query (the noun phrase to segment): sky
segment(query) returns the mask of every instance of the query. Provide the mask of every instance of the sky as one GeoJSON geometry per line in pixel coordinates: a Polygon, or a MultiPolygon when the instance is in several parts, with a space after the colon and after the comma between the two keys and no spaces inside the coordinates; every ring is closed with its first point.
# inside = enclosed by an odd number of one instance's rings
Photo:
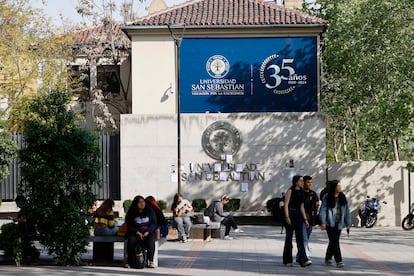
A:
{"type": "MultiPolygon", "coordinates": [[[[60,15],[61,14],[65,20],[69,20],[69,22],[74,24],[83,22],[81,16],[77,14],[76,9],[77,4],[79,0],[30,0],[31,5],[36,8],[39,8],[44,10],[47,16],[51,17],[53,23],[57,25],[63,25],[60,15]]],[[[146,0],[142,5],[136,0],[136,8],[141,15],[146,15],[145,7],[148,7],[151,1],[152,0],[146,0]]],[[[163,0],[169,6],[170,6],[184,2],[187,0],[163,0]]],[[[124,0],[113,0],[118,4],[122,3],[124,0]]],[[[95,2],[100,3],[100,0],[95,0],[95,2]]]]}

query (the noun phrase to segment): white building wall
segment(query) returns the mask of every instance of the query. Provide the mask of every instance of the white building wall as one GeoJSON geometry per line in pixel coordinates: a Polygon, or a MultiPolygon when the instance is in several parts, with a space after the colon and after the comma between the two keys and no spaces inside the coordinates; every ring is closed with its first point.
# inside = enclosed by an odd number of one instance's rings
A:
{"type": "MultiPolygon", "coordinates": [[[[408,162],[376,161],[365,161],[361,162],[331,163],[328,167],[328,175],[329,179],[339,179],[342,185],[342,188],[348,199],[350,206],[353,222],[355,226],[359,225],[358,211],[367,196],[376,197],[382,201],[384,200],[388,203],[382,207],[377,224],[381,226],[393,226],[400,225],[403,218],[408,212],[408,171],[406,168],[408,162]]],[[[414,175],[412,172],[411,177],[412,182],[414,185],[414,175]]],[[[412,190],[411,195],[412,203],[414,199],[412,190]]]]}
{"type": "Polygon", "coordinates": [[[176,110],[175,99],[175,94],[170,92],[176,92],[176,80],[175,45],[171,37],[153,36],[145,37],[141,36],[137,37],[132,38],[132,84],[133,89],[132,114],[174,114],[176,110]]]}
{"type": "MultiPolygon", "coordinates": [[[[241,199],[241,206],[240,211],[254,211],[263,210],[267,199],[279,196],[289,188],[291,184],[290,179],[293,174],[308,174],[314,177],[315,188],[319,191],[325,184],[325,117],[318,113],[240,113],[236,114],[182,114],[181,119],[181,154],[182,174],[188,176],[181,182],[181,190],[184,196],[190,200],[197,198],[203,198],[209,201],[220,196],[225,193],[232,197],[241,199]],[[213,165],[219,161],[213,159],[204,152],[201,142],[203,132],[211,124],[219,120],[223,120],[230,123],[240,131],[242,138],[242,144],[238,153],[233,156],[232,163],[245,165],[255,164],[257,171],[264,175],[264,179],[232,181],[201,180],[189,177],[190,172],[190,162],[196,166],[203,163],[213,165]],[[248,191],[241,191],[241,182],[247,183],[248,191]],[[290,160],[294,160],[294,168],[286,167],[290,160]]],[[[177,190],[177,182],[173,180],[172,169],[176,169],[177,161],[177,130],[176,119],[174,115],[132,115],[121,115],[121,193],[122,201],[140,194],[144,196],[153,195],[158,199],[166,200],[170,203],[174,194],[177,190]]]]}

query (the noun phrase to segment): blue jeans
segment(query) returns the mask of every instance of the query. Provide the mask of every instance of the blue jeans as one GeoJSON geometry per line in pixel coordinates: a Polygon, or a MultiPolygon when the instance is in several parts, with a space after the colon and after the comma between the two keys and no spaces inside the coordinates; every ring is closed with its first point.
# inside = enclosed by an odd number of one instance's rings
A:
{"type": "MultiPolygon", "coordinates": [[[[304,242],[305,253],[308,259],[310,259],[310,255],[309,242],[310,236],[312,232],[312,225],[308,225],[310,226],[307,228],[305,223],[303,223],[303,244],[304,242]]],[[[296,259],[298,262],[299,258],[299,254],[297,254],[296,259]]]]}
{"type": "Polygon", "coordinates": [[[174,220],[176,224],[178,232],[178,236],[180,240],[184,240],[188,238],[189,238],[189,234],[191,227],[192,223],[191,222],[191,218],[188,216],[183,216],[179,217],[175,217],[174,220]]]}
{"type": "Polygon", "coordinates": [[[119,229],[119,227],[117,226],[112,227],[114,228],[106,227],[96,227],[94,230],[94,235],[97,236],[112,236],[116,235],[119,229]]]}

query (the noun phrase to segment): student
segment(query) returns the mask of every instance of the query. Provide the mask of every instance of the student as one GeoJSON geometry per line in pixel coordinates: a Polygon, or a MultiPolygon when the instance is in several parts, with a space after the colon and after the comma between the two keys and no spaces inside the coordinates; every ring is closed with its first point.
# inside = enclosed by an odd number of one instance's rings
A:
{"type": "Polygon", "coordinates": [[[312,232],[312,226],[316,225],[316,219],[319,207],[319,200],[318,196],[315,191],[312,191],[313,181],[311,176],[304,176],[303,179],[304,183],[304,187],[303,189],[305,197],[304,205],[306,216],[309,222],[309,227],[307,227],[303,223],[303,238],[306,255],[311,263],[310,256],[309,240],[312,232]]]}
{"type": "Polygon", "coordinates": [[[174,222],[176,223],[178,232],[178,237],[183,243],[188,242],[189,235],[192,224],[191,221],[190,213],[193,209],[192,205],[190,203],[187,199],[183,199],[182,195],[178,194],[175,194],[172,206],[173,218],[174,216],[174,222]]]}
{"type": "Polygon", "coordinates": [[[215,205],[214,206],[209,208],[213,208],[214,212],[213,218],[209,218],[211,219],[215,222],[219,222],[224,225],[225,225],[225,230],[224,239],[229,240],[233,239],[232,238],[229,234],[232,227],[233,228],[235,233],[240,233],[245,232],[239,228],[235,221],[233,216],[224,214],[224,205],[228,204],[230,200],[228,196],[227,195],[223,195],[220,200],[216,200],[211,203],[215,205]]]}
{"type": "Polygon", "coordinates": [[[348,232],[351,225],[351,218],[348,203],[346,197],[342,192],[341,184],[338,180],[334,180],[328,182],[328,191],[322,199],[322,201],[320,213],[321,229],[327,231],[329,242],[325,257],[325,264],[329,266],[333,264],[331,259],[334,257],[336,262],[337,267],[344,267],[344,265],[341,253],[339,241],[342,229],[346,227],[348,232]]]}
{"type": "Polygon", "coordinates": [[[154,260],[156,233],[158,226],[155,212],[151,207],[147,206],[145,199],[141,196],[136,196],[133,201],[126,215],[127,231],[126,237],[127,237],[128,264],[132,265],[136,263],[134,259],[137,246],[141,248],[146,248],[148,251],[148,268],[155,268],[154,260]]]}
{"type": "Polygon", "coordinates": [[[160,231],[160,237],[164,238],[165,237],[168,235],[168,231],[169,231],[168,227],[168,223],[161,209],[156,200],[153,196],[149,196],[145,198],[145,200],[146,204],[152,208],[155,212],[156,213],[157,221],[160,231]]]}
{"type": "Polygon", "coordinates": [[[305,223],[306,227],[309,227],[309,223],[305,213],[304,204],[305,198],[303,190],[303,186],[304,184],[302,176],[296,174],[292,179],[292,185],[285,194],[284,211],[286,219],[286,234],[283,255],[283,264],[290,267],[293,266],[292,248],[293,248],[292,242],[293,236],[293,232],[295,232],[296,241],[298,252],[297,260],[303,268],[312,264],[306,255],[303,240],[303,224],[305,223]]]}
{"type": "Polygon", "coordinates": [[[103,201],[103,203],[96,210],[94,218],[94,235],[97,236],[109,236],[116,235],[119,229],[114,219],[114,214],[113,210],[114,202],[112,199],[107,199],[103,201]]]}

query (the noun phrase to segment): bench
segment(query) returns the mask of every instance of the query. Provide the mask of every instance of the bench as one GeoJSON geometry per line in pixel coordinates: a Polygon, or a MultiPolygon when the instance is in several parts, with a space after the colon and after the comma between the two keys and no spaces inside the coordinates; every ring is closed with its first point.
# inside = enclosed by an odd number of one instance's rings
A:
{"type": "MultiPolygon", "coordinates": [[[[114,260],[114,242],[122,242],[124,250],[123,255],[123,264],[126,265],[127,263],[127,241],[125,237],[115,236],[90,236],[89,241],[93,243],[93,259],[94,263],[112,263],[114,260]]],[[[157,268],[158,264],[158,248],[166,242],[166,238],[161,238],[155,242],[154,264],[157,268]]]]}
{"type": "Polygon", "coordinates": [[[195,239],[202,239],[208,241],[209,241],[213,238],[219,238],[221,237],[220,230],[220,226],[221,226],[220,222],[213,222],[206,224],[207,223],[201,224],[192,224],[190,231],[190,238],[195,239]]]}

